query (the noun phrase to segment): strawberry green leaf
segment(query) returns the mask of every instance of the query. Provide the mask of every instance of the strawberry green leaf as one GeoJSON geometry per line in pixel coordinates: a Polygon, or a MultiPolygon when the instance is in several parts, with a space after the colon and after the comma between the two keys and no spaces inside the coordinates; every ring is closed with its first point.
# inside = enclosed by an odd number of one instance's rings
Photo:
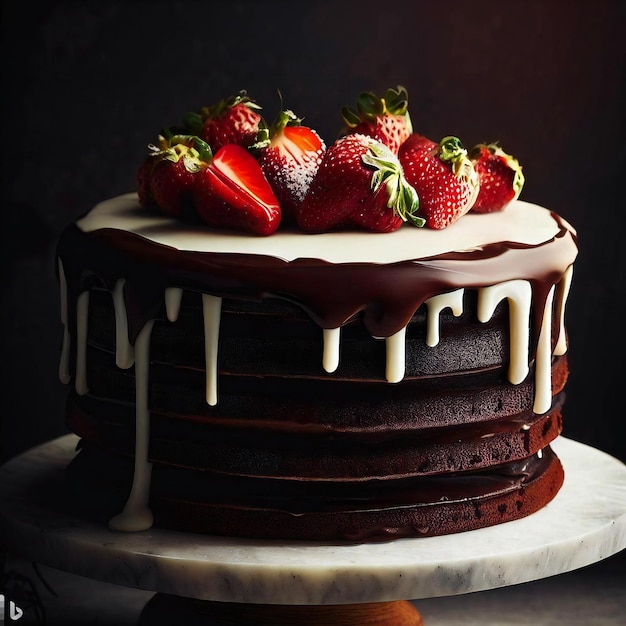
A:
{"type": "Polygon", "coordinates": [[[183,123],[186,129],[188,129],[192,134],[196,135],[200,134],[203,125],[203,121],[201,115],[195,112],[188,112],[183,115],[183,123]]]}
{"type": "Polygon", "coordinates": [[[442,139],[439,145],[439,157],[442,161],[449,162],[454,162],[461,159],[467,155],[467,151],[459,139],[453,136],[447,136],[442,139]]]}
{"type": "Polygon", "coordinates": [[[349,107],[343,107],[341,110],[341,114],[344,121],[349,128],[352,128],[358,125],[361,121],[359,114],[353,109],[349,107]]]}
{"type": "Polygon", "coordinates": [[[294,112],[288,109],[280,111],[273,123],[270,130],[272,135],[278,134],[287,126],[297,126],[301,125],[302,119],[297,117],[294,112]]]}
{"type": "Polygon", "coordinates": [[[357,108],[362,117],[366,119],[374,119],[385,112],[385,105],[384,100],[380,98],[373,93],[369,92],[361,92],[357,100],[357,108]]]}
{"type": "Polygon", "coordinates": [[[259,110],[263,108],[250,98],[248,96],[246,90],[240,90],[239,92],[212,105],[203,107],[202,108],[199,113],[201,121],[204,122],[209,119],[215,119],[220,117],[227,109],[232,108],[240,104],[243,104],[249,108],[255,110],[259,110]]]}
{"type": "Polygon", "coordinates": [[[425,220],[416,214],[419,207],[419,198],[416,191],[408,182],[405,177],[400,163],[396,155],[384,144],[377,142],[372,142],[369,147],[369,151],[362,156],[362,162],[376,169],[371,180],[371,187],[373,191],[377,191],[381,185],[385,184],[388,195],[387,207],[391,209],[405,222],[409,222],[415,226],[421,227],[425,224],[425,220]]]}
{"type": "Polygon", "coordinates": [[[396,89],[392,88],[387,89],[384,96],[384,101],[386,109],[388,112],[394,115],[403,115],[407,113],[408,107],[408,92],[404,87],[399,85],[396,89]]]}
{"type": "Polygon", "coordinates": [[[515,172],[513,180],[513,186],[515,193],[515,198],[518,198],[521,193],[523,187],[525,182],[525,178],[522,172],[522,169],[516,159],[515,162],[518,166],[513,168],[515,172]]]}
{"type": "Polygon", "coordinates": [[[520,163],[516,158],[504,151],[498,142],[493,142],[487,145],[488,149],[494,154],[504,158],[509,168],[513,170],[514,176],[512,185],[515,192],[515,198],[518,198],[521,193],[525,180],[520,163]]]}
{"type": "Polygon", "coordinates": [[[210,164],[213,156],[211,148],[205,141],[194,135],[175,134],[169,138],[170,146],[181,144],[190,148],[193,150],[193,156],[200,159],[210,164]]]}
{"type": "Polygon", "coordinates": [[[476,197],[479,187],[479,178],[472,162],[468,156],[468,152],[459,139],[453,136],[447,136],[442,139],[439,145],[439,158],[443,161],[450,164],[454,175],[462,181],[470,185],[476,197]]]}
{"type": "Polygon", "coordinates": [[[213,154],[209,144],[204,141],[198,137],[194,137],[193,147],[197,152],[200,159],[205,162],[210,163],[213,158],[213,154]]]}
{"type": "Polygon", "coordinates": [[[266,148],[270,145],[270,139],[272,135],[272,129],[268,126],[266,121],[262,118],[259,120],[256,140],[247,148],[253,153],[257,152],[266,148]]]}

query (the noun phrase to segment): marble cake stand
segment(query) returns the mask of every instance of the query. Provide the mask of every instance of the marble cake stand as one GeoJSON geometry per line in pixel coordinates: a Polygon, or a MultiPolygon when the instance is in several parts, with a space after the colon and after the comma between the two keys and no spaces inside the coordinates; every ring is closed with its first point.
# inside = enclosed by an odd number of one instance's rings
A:
{"type": "Polygon", "coordinates": [[[78,518],[60,506],[64,468],[74,453],[77,438],[70,434],[27,451],[0,467],[0,537],[12,551],[34,561],[89,578],[157,592],[141,614],[140,624],[270,625],[419,626],[423,621],[408,599],[448,596],[516,584],[558,574],[594,563],[626,548],[626,466],[612,456],[561,436],[553,446],[565,466],[566,482],[554,501],[542,510],[522,520],[455,535],[360,545],[331,543],[277,542],[214,537],[155,529],[131,534],[112,532],[105,525],[78,518]]]}

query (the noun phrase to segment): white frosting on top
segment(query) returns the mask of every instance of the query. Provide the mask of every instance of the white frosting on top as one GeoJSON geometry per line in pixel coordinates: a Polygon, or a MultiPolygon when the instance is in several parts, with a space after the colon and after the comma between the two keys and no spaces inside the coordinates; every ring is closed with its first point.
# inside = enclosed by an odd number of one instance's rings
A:
{"type": "Polygon", "coordinates": [[[155,242],[182,250],[205,252],[219,252],[267,255],[291,261],[297,258],[317,258],[333,263],[363,262],[376,263],[391,263],[409,259],[429,257],[451,251],[469,250],[500,241],[510,241],[531,245],[543,243],[557,234],[559,227],[548,210],[532,203],[517,201],[510,203],[503,211],[489,214],[468,214],[444,230],[435,230],[404,225],[393,233],[377,234],[366,232],[335,232],[316,234],[305,234],[299,231],[279,231],[267,238],[238,232],[221,231],[207,226],[190,224],[141,208],[133,192],[100,203],[76,224],[85,232],[105,228],[116,228],[136,234],[155,242]]]}

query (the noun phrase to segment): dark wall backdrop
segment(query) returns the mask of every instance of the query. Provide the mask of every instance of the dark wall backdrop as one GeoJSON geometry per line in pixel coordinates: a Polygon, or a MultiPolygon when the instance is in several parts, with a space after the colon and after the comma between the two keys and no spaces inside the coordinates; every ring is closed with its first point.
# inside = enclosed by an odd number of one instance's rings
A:
{"type": "Polygon", "coordinates": [[[623,291],[626,284],[624,241],[625,110],[624,51],[625,4],[617,1],[431,1],[289,2],[283,1],[155,2],[46,2],[36,9],[31,3],[4,0],[2,24],[2,347],[0,461],[64,432],[63,409],[65,391],[57,377],[61,331],[58,291],[54,271],[54,247],[62,228],[100,200],[132,189],[134,172],[160,127],[180,121],[181,114],[245,88],[271,118],[279,108],[278,89],[285,102],[332,143],[340,127],[339,107],[353,103],[361,89],[379,91],[401,83],[408,88],[414,129],[435,139],[454,133],[467,145],[496,138],[523,163],[527,182],[521,198],[553,208],[579,228],[580,251],[567,310],[571,367],[564,433],[626,460],[620,395],[624,387],[623,291]]]}

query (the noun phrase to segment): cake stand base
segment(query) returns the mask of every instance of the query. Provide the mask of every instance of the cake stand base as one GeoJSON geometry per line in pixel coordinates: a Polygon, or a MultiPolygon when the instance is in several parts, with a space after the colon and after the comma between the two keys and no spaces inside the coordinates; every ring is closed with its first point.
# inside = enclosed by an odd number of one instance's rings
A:
{"type": "Polygon", "coordinates": [[[565,469],[565,484],[552,502],[538,512],[516,521],[458,534],[366,544],[267,541],[177,532],[156,528],[134,534],[111,531],[105,523],[77,513],[76,506],[68,504],[65,468],[75,453],[77,437],[70,435],[46,443],[16,457],[0,468],[0,543],[29,560],[92,579],[158,593],[146,605],[138,623],[142,626],[173,624],[213,626],[384,626],[421,626],[424,622],[412,603],[404,601],[463,594],[528,582],[580,568],[613,555],[626,547],[626,465],[602,452],[562,437],[552,444],[565,469]]]}
{"type": "Polygon", "coordinates": [[[175,623],[185,624],[185,626],[387,626],[425,626],[422,617],[409,601],[397,601],[343,605],[296,606],[287,605],[248,604],[199,600],[160,593],[156,593],[141,612],[138,626],[168,626],[175,623]]]}

